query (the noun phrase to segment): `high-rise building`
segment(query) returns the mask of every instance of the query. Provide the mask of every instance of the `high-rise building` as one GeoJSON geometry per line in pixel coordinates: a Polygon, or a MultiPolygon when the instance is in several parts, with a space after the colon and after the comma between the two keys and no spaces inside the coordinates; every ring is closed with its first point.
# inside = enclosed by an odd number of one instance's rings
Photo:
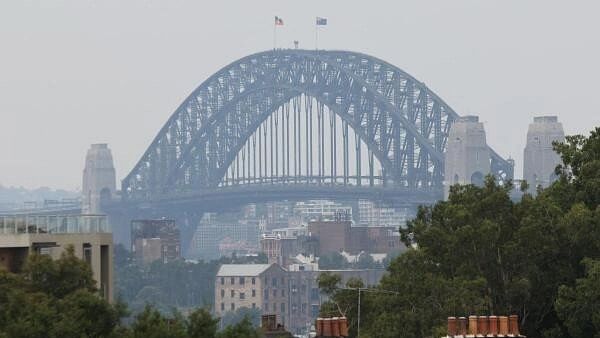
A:
{"type": "Polygon", "coordinates": [[[483,123],[479,122],[478,116],[464,116],[455,121],[450,130],[447,143],[447,149],[445,155],[444,197],[447,198],[449,193],[449,186],[456,184],[474,184],[479,186],[483,185],[485,176],[490,173],[490,158],[489,149],[486,142],[486,135],[483,123]]]}
{"type": "Polygon", "coordinates": [[[144,263],[150,263],[157,260],[166,263],[181,258],[181,245],[180,232],[174,220],[164,219],[152,219],[148,220],[131,220],[131,250],[136,259],[144,263]]]}
{"type": "Polygon", "coordinates": [[[338,219],[340,215],[344,215],[345,218],[350,219],[352,218],[352,207],[328,200],[311,200],[307,201],[297,202],[293,207],[294,215],[300,216],[305,221],[333,220],[338,219]]]}
{"type": "Polygon", "coordinates": [[[535,191],[537,186],[547,187],[556,179],[555,170],[556,166],[560,164],[561,160],[559,155],[553,149],[552,142],[563,142],[565,137],[562,125],[558,120],[556,116],[541,116],[534,117],[534,121],[529,126],[527,134],[527,142],[524,151],[524,156],[523,179],[527,181],[530,187],[530,191],[535,191]]]}

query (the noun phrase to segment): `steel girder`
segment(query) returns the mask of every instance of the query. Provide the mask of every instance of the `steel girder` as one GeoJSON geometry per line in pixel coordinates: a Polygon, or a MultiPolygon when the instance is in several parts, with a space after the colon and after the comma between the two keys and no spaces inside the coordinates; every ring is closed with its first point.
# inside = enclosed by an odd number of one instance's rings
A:
{"type": "MultiPolygon", "coordinates": [[[[443,180],[443,155],[450,126],[458,116],[448,105],[421,82],[394,66],[370,56],[354,52],[336,51],[276,50],[249,55],[223,68],[204,82],[177,108],[134,168],[122,182],[122,192],[125,199],[151,199],[161,194],[215,188],[247,139],[265,119],[282,105],[299,95],[307,95],[315,98],[346,121],[362,139],[382,165],[388,180],[397,186],[419,189],[441,188],[443,180]]],[[[512,163],[505,161],[491,149],[493,171],[501,180],[512,179],[512,163]]]]}

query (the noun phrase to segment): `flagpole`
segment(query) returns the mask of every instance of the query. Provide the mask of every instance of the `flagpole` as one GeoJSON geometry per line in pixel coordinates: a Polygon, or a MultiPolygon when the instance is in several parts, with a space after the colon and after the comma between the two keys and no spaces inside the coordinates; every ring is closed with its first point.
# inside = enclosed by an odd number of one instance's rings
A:
{"type": "Polygon", "coordinates": [[[273,30],[273,48],[275,51],[276,47],[276,33],[277,23],[275,22],[273,30]]]}
{"type": "Polygon", "coordinates": [[[315,21],[315,50],[318,50],[318,26],[315,21]]]}

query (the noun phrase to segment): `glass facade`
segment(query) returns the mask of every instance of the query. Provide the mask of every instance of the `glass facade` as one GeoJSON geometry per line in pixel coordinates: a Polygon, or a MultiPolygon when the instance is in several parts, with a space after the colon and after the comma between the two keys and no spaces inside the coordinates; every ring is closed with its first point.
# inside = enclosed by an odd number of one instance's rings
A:
{"type": "Polygon", "coordinates": [[[104,233],[111,233],[111,228],[107,221],[106,215],[0,215],[0,234],[42,234],[46,233],[51,234],[104,233]]]}

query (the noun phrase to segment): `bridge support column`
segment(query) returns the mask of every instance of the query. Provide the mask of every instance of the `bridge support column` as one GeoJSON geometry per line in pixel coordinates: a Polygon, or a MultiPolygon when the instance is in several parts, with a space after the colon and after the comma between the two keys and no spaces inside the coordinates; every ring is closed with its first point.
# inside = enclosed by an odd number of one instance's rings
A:
{"type": "Polygon", "coordinates": [[[445,154],[445,168],[444,199],[448,198],[450,186],[456,184],[474,184],[479,186],[483,185],[484,177],[490,173],[490,154],[487,145],[484,127],[477,116],[466,116],[458,119],[452,126],[449,133],[446,153],[445,154]]]}

